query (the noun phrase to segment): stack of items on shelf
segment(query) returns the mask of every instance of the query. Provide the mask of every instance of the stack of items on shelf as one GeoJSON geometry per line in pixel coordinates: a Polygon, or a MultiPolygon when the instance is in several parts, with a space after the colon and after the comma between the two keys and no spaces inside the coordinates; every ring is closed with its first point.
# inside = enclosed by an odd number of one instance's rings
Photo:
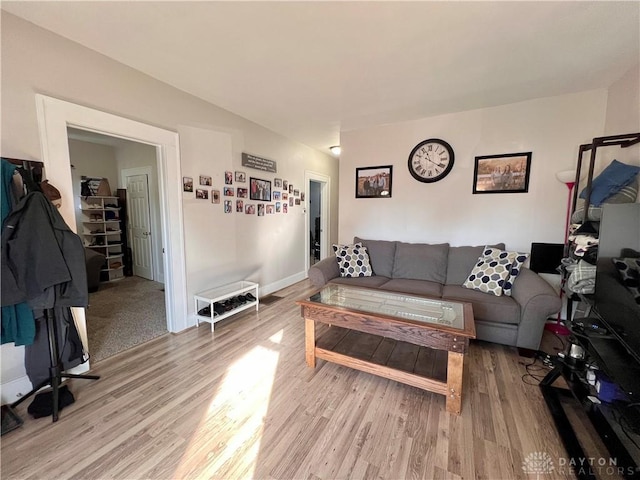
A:
{"type": "Polygon", "coordinates": [[[599,222],[602,216],[602,208],[605,203],[632,203],[636,201],[639,187],[640,174],[640,167],[628,165],[614,160],[591,182],[590,203],[586,206],[588,196],[587,187],[582,191],[571,220],[570,234],[568,238],[568,256],[563,259],[562,268],[566,271],[568,278],[565,287],[569,294],[594,294],[598,245],[599,222]],[[585,216],[585,207],[587,211],[585,216]]]}

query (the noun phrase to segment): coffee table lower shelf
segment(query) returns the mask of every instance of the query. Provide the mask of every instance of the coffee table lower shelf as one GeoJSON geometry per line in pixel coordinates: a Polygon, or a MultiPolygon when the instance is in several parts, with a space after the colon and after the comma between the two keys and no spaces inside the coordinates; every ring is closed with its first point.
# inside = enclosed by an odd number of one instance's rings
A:
{"type": "Polygon", "coordinates": [[[447,397],[446,410],[452,413],[459,413],[461,406],[461,392],[463,363],[464,354],[426,347],[375,335],[332,325],[315,340],[315,323],[307,319],[306,352],[306,360],[309,367],[314,367],[316,358],[396,381],[447,397]],[[313,333],[307,329],[313,328],[313,333]]]}

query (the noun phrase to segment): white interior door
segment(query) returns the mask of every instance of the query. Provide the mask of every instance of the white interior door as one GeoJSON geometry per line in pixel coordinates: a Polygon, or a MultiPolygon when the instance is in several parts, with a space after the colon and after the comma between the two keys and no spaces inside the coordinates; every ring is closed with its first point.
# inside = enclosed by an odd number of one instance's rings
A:
{"type": "Polygon", "coordinates": [[[133,257],[133,274],[153,281],[152,244],[152,240],[150,220],[149,197],[148,179],[147,175],[135,175],[126,177],[127,201],[127,209],[128,221],[133,257]]]}

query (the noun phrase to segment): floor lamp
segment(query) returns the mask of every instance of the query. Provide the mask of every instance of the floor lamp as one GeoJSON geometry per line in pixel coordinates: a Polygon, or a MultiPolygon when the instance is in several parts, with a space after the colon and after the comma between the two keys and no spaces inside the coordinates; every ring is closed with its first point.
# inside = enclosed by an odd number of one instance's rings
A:
{"type": "MultiPolygon", "coordinates": [[[[571,211],[572,195],[575,185],[575,170],[564,170],[556,173],[556,178],[567,186],[568,190],[567,210],[566,212],[565,225],[564,244],[566,250],[568,242],[569,230],[571,211]]],[[[558,312],[556,323],[545,325],[545,329],[560,335],[568,335],[571,331],[561,323],[561,312],[558,312]]],[[[560,291],[560,298],[562,298],[565,281],[565,275],[563,275],[560,291]]],[[[571,301],[567,296],[567,302],[571,301]]],[[[567,253],[565,249],[565,255],[567,253]]]]}

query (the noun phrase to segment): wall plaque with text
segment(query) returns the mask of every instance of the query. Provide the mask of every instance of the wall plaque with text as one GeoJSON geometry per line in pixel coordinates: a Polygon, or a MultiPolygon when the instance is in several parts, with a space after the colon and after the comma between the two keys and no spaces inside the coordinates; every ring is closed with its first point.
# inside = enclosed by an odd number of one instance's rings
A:
{"type": "Polygon", "coordinates": [[[251,168],[263,171],[277,173],[277,164],[275,161],[263,158],[242,152],[242,165],[251,168]]]}

